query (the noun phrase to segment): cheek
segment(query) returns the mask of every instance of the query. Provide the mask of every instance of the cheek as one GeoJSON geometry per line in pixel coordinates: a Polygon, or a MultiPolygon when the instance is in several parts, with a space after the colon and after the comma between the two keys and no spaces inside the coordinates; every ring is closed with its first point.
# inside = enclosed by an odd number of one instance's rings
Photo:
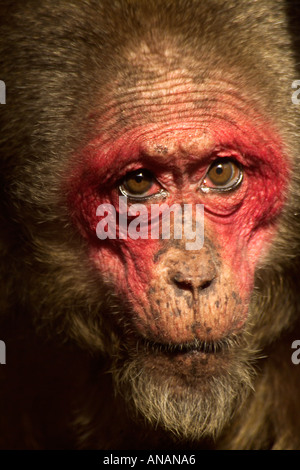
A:
{"type": "MultiPolygon", "coordinates": [[[[218,241],[222,262],[223,270],[227,272],[232,282],[242,299],[247,303],[253,291],[254,284],[255,270],[257,266],[264,258],[276,234],[276,226],[273,225],[267,228],[263,226],[250,230],[241,230],[241,220],[239,220],[240,223],[226,227],[220,227],[215,237],[218,241]]],[[[244,225],[249,227],[253,226],[253,221],[244,221],[244,225]]]]}
{"type": "Polygon", "coordinates": [[[100,242],[91,248],[90,254],[92,262],[96,267],[104,281],[113,287],[116,293],[123,299],[125,295],[133,304],[138,299],[138,303],[144,297],[149,283],[155,269],[153,261],[155,254],[159,249],[160,244],[158,240],[110,240],[107,242],[100,242]]]}

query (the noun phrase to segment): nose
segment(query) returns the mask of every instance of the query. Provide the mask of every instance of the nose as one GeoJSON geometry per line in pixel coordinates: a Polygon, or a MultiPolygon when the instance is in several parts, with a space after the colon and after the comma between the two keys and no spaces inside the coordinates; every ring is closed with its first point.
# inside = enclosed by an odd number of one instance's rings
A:
{"type": "Polygon", "coordinates": [[[171,256],[168,261],[168,271],[169,283],[171,283],[176,293],[180,293],[188,292],[192,293],[194,299],[198,297],[201,293],[207,292],[213,285],[218,275],[216,264],[212,255],[211,250],[205,248],[197,254],[193,253],[193,254],[184,253],[177,257],[171,256]]]}

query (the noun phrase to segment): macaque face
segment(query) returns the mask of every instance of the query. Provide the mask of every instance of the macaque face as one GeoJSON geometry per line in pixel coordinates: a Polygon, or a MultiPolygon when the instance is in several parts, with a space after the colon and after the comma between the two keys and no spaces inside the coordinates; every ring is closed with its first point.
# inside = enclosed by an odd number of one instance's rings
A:
{"type": "Polygon", "coordinates": [[[123,341],[134,346],[138,342],[152,348],[153,354],[147,353],[148,366],[156,364],[156,370],[166,370],[172,361],[172,373],[194,379],[208,373],[216,374],[226,354],[215,354],[227,349],[226,345],[243,331],[248,318],[249,304],[253,288],[255,267],[264,254],[276,230],[276,220],[282,209],[288,172],[281,142],[271,123],[262,117],[249,98],[225,80],[209,80],[199,85],[189,70],[164,71],[161,67],[149,84],[142,77],[147,74],[144,65],[136,73],[134,85],[120,79],[115,83],[111,98],[106,94],[108,112],[98,119],[96,136],[72,160],[75,170],[70,170],[69,185],[69,202],[76,226],[88,242],[90,259],[107,285],[124,304],[123,341]],[[194,232],[194,246],[185,236],[183,212],[176,223],[182,223],[182,239],[176,239],[174,235],[174,218],[169,237],[164,239],[162,225],[159,225],[159,237],[153,238],[152,206],[161,205],[160,217],[175,203],[182,209],[191,206],[194,228],[197,204],[205,206],[202,227],[204,237],[201,246],[196,244],[198,233],[194,232]],[[97,236],[97,227],[100,221],[110,232],[106,210],[97,213],[97,207],[111,204],[116,212],[114,232],[101,241],[97,236]],[[130,225],[140,213],[143,236],[130,238],[130,225]],[[123,236],[125,216],[127,236],[123,236]]]}

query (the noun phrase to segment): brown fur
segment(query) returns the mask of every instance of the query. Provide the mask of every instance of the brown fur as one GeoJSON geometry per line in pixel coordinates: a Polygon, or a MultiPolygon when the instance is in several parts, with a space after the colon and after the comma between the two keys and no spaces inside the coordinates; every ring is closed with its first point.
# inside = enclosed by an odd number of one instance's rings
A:
{"type": "Polygon", "coordinates": [[[0,7],[1,35],[0,43],[1,79],[6,82],[7,104],[0,107],[1,144],[1,316],[0,339],[6,341],[8,365],[0,366],[0,448],[91,448],[104,449],[157,448],[300,449],[300,407],[297,399],[300,385],[300,369],[291,362],[291,342],[299,337],[299,259],[300,229],[298,108],[291,104],[291,82],[297,78],[298,12],[296,6],[280,0],[250,1],[137,0],[117,1],[96,0],[52,2],[48,0],[2,0],[0,7]],[[89,263],[85,243],[74,230],[61,187],[72,154],[96,132],[85,117],[92,111],[100,115],[107,105],[101,93],[117,74],[122,74],[126,88],[134,84],[137,65],[145,79],[152,76],[151,68],[165,66],[164,48],[172,49],[172,66],[186,61],[199,84],[211,73],[226,69],[240,89],[247,88],[250,96],[279,127],[290,156],[293,177],[275,241],[257,271],[248,324],[244,335],[231,344],[231,362],[220,378],[203,377],[208,391],[199,396],[191,380],[183,394],[180,378],[177,384],[179,391],[160,379],[161,370],[147,377],[149,346],[124,340],[131,327],[125,321],[126,305],[102,282],[89,263]],[[142,43],[148,44],[152,60],[143,61],[142,43]]]}

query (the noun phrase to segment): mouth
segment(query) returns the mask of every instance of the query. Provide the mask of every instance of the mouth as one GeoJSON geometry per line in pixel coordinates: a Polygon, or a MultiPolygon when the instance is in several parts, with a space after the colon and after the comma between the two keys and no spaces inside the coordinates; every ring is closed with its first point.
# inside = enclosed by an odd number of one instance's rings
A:
{"type": "Polygon", "coordinates": [[[177,376],[177,385],[181,383],[185,384],[189,383],[199,385],[199,380],[209,379],[213,376],[217,377],[218,375],[226,373],[230,364],[234,359],[235,353],[239,344],[239,337],[232,336],[215,341],[206,341],[198,339],[189,342],[179,343],[165,343],[153,341],[145,339],[139,339],[135,349],[136,353],[143,357],[143,361],[151,375],[157,375],[158,379],[162,377],[172,379],[177,376]]]}
{"type": "Polygon", "coordinates": [[[190,342],[178,343],[164,343],[158,342],[142,339],[141,342],[146,351],[149,352],[168,355],[169,356],[182,356],[199,353],[203,355],[218,355],[223,354],[230,349],[237,345],[238,341],[237,336],[230,336],[232,337],[223,338],[219,340],[215,341],[207,341],[201,340],[197,338],[190,342]]]}

